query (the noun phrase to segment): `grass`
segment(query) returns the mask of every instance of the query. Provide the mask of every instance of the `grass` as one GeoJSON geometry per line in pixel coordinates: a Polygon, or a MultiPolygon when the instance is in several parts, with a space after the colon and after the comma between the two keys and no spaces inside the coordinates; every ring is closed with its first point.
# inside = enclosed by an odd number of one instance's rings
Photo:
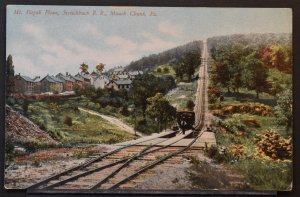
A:
{"type": "MultiPolygon", "coordinates": [[[[286,190],[290,188],[292,180],[292,161],[288,160],[284,161],[261,158],[255,159],[255,156],[257,144],[256,134],[262,134],[271,128],[277,131],[282,137],[289,138],[292,132],[287,133],[284,127],[276,125],[276,118],[273,113],[265,116],[261,114],[250,114],[250,112],[232,112],[221,117],[222,121],[220,125],[216,124],[216,139],[219,147],[226,147],[227,153],[223,155],[215,154],[218,156],[214,160],[224,164],[226,166],[241,173],[249,184],[251,188],[259,190],[286,190]],[[230,148],[237,145],[241,145],[244,151],[242,156],[237,159],[230,157],[226,157],[230,152],[230,148]]],[[[261,103],[270,106],[271,111],[276,104],[277,98],[267,93],[261,93],[257,99],[256,96],[256,92],[241,88],[239,93],[227,93],[227,89],[222,89],[224,98],[222,102],[218,99],[215,104],[227,105],[230,106],[242,104],[261,103]]],[[[279,72],[274,72],[272,75],[286,81],[288,76],[282,76],[277,73],[279,72]]]]}
{"type": "Polygon", "coordinates": [[[90,115],[84,112],[80,112],[77,107],[95,108],[101,106],[96,106],[97,104],[90,101],[84,97],[73,97],[75,98],[66,99],[62,101],[40,101],[32,102],[29,106],[28,113],[28,117],[39,126],[44,130],[46,130],[50,135],[58,140],[64,144],[93,143],[103,143],[110,144],[128,140],[134,139],[134,135],[128,133],[124,130],[114,125],[98,116],[90,115]],[[64,124],[65,117],[69,117],[72,119],[71,126],[64,124]]]}
{"type": "Polygon", "coordinates": [[[227,161],[222,160],[219,162],[225,162],[228,167],[232,169],[236,170],[243,174],[250,186],[255,189],[268,190],[285,190],[289,188],[292,181],[292,168],[291,161],[270,161],[262,159],[253,159],[256,152],[256,134],[260,134],[265,133],[267,129],[271,128],[275,128],[283,137],[288,137],[283,127],[277,127],[275,121],[276,118],[273,116],[261,116],[244,113],[242,114],[235,114],[228,116],[224,119],[224,122],[230,122],[230,120],[236,120],[235,124],[244,124],[248,135],[238,135],[238,133],[233,133],[221,131],[221,128],[217,129],[216,133],[216,137],[219,147],[224,146],[229,150],[231,146],[238,144],[242,145],[244,148],[244,154],[238,161],[234,160],[227,161]],[[250,126],[246,124],[245,120],[254,120],[257,122],[257,126],[250,126]]]}
{"type": "Polygon", "coordinates": [[[170,75],[175,78],[176,78],[176,74],[174,69],[171,65],[167,64],[165,64],[157,66],[153,72],[154,75],[157,76],[170,75]],[[167,69],[167,72],[164,71],[164,69],[167,69]],[[159,73],[158,70],[161,70],[159,73]]]}
{"type": "Polygon", "coordinates": [[[246,181],[250,183],[254,189],[261,190],[287,190],[292,188],[290,188],[292,181],[292,163],[288,162],[274,162],[259,160],[243,160],[240,162],[232,165],[232,167],[238,170],[244,174],[246,178],[246,181]]]}
{"type": "Polygon", "coordinates": [[[98,116],[83,114],[86,112],[80,112],[80,117],[74,121],[74,123],[71,127],[63,128],[66,136],[63,140],[64,143],[69,143],[73,144],[82,143],[102,143],[111,144],[123,141],[134,139],[134,136],[119,128],[113,125],[107,121],[98,116]]]}

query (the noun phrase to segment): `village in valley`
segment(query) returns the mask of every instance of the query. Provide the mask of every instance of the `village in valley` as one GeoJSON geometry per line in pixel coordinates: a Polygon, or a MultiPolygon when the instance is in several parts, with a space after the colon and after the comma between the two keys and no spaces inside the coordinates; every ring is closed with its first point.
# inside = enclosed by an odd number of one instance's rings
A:
{"type": "Polygon", "coordinates": [[[123,67],[118,67],[114,69],[109,73],[102,73],[104,68],[104,64],[99,64],[98,67],[99,69],[90,73],[87,70],[87,65],[83,63],[80,67],[83,71],[74,75],[67,72],[65,74],[59,73],[56,75],[47,75],[44,77],[37,76],[33,78],[19,74],[15,75],[14,79],[15,87],[14,93],[19,94],[31,95],[36,94],[64,94],[62,95],[70,94],[74,94],[75,89],[88,88],[93,88],[98,89],[111,88],[115,90],[125,89],[129,89],[132,85],[132,81],[135,77],[143,74],[143,71],[125,71],[123,67]]]}

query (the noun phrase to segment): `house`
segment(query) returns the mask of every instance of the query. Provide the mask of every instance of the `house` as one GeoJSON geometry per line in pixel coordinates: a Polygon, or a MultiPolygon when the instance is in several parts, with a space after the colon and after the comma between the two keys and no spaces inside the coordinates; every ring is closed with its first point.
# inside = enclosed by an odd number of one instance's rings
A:
{"type": "Polygon", "coordinates": [[[33,78],[34,83],[35,81],[34,86],[34,93],[36,94],[40,94],[41,92],[41,81],[40,83],[41,79],[40,76],[35,76],[37,77],[33,78]]]}
{"type": "Polygon", "coordinates": [[[95,89],[101,88],[99,89],[104,89],[105,87],[109,82],[109,78],[105,75],[101,75],[99,76],[95,78],[94,78],[93,82],[92,86],[93,85],[95,89]]]}
{"type": "Polygon", "coordinates": [[[131,88],[132,82],[131,80],[111,80],[106,86],[107,88],[111,88],[115,90],[127,89],[131,88]]]}
{"type": "Polygon", "coordinates": [[[83,86],[83,79],[79,77],[73,76],[71,74],[66,74],[68,75],[66,76],[75,81],[74,85],[74,89],[82,88],[83,86]]]}
{"type": "Polygon", "coordinates": [[[119,68],[115,68],[111,74],[114,75],[127,75],[128,74],[123,67],[117,67],[119,68]]]}
{"type": "Polygon", "coordinates": [[[129,73],[128,71],[129,79],[131,79],[132,80],[136,78],[137,76],[142,75],[143,75],[143,71],[130,71],[129,73]]]}
{"type": "Polygon", "coordinates": [[[74,76],[77,77],[83,80],[83,86],[84,88],[89,87],[93,86],[92,85],[92,81],[93,79],[91,75],[89,74],[81,73],[79,73],[74,76]]]}
{"type": "Polygon", "coordinates": [[[90,75],[95,78],[96,76],[97,78],[100,74],[94,71],[90,74],[90,75]]]}
{"type": "Polygon", "coordinates": [[[14,77],[15,89],[15,93],[30,94],[34,94],[34,86],[36,82],[32,79],[29,77],[18,74],[14,77]]]}
{"type": "Polygon", "coordinates": [[[115,75],[114,79],[115,77],[115,80],[128,80],[129,79],[129,75],[123,75],[119,74],[121,75],[115,75]]]}
{"type": "Polygon", "coordinates": [[[58,73],[56,76],[56,78],[58,78],[63,81],[63,90],[66,91],[73,91],[75,88],[75,80],[70,78],[71,77],[66,76],[69,74],[67,72],[66,75],[61,74],[63,73],[58,73]]]}
{"type": "Polygon", "coordinates": [[[63,81],[58,78],[55,78],[57,77],[46,75],[48,76],[46,76],[40,81],[41,83],[41,92],[46,92],[61,93],[63,90],[63,81]]]}

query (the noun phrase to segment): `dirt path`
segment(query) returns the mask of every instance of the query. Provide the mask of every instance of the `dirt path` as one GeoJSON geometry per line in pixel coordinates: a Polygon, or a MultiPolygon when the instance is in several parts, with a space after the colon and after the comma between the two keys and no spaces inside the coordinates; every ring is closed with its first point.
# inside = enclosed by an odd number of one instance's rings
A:
{"type": "Polygon", "coordinates": [[[132,134],[135,134],[135,132],[137,136],[143,136],[145,135],[139,132],[134,130],[134,128],[130,126],[118,119],[114,117],[109,116],[102,114],[99,113],[94,111],[81,108],[78,108],[78,109],[87,113],[95,115],[100,117],[108,121],[114,125],[116,125],[118,127],[123,129],[128,132],[132,134]]]}

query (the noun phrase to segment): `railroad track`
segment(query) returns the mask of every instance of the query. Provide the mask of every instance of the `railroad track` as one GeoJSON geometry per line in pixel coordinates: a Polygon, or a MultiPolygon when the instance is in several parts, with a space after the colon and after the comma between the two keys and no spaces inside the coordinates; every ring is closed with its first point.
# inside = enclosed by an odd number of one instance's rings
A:
{"type": "Polygon", "coordinates": [[[160,134],[147,138],[143,141],[138,141],[104,154],[88,160],[84,163],[62,172],[46,179],[29,187],[28,191],[77,189],[102,190],[126,189],[135,187],[134,179],[140,175],[148,171],[158,165],[166,161],[179,163],[183,159],[183,155],[194,154],[199,150],[191,147],[204,132],[205,111],[206,99],[206,64],[204,63],[199,74],[202,78],[200,86],[198,87],[196,100],[195,102],[197,106],[195,107],[196,119],[195,129],[198,131],[196,136],[184,147],[176,147],[172,145],[180,141],[186,137],[193,135],[195,131],[186,131],[186,135],[176,136],[176,132],[172,131],[160,134]],[[138,145],[148,140],[148,146],[142,145],[138,145]],[[156,141],[159,138],[165,138],[162,140],[156,141]]]}

